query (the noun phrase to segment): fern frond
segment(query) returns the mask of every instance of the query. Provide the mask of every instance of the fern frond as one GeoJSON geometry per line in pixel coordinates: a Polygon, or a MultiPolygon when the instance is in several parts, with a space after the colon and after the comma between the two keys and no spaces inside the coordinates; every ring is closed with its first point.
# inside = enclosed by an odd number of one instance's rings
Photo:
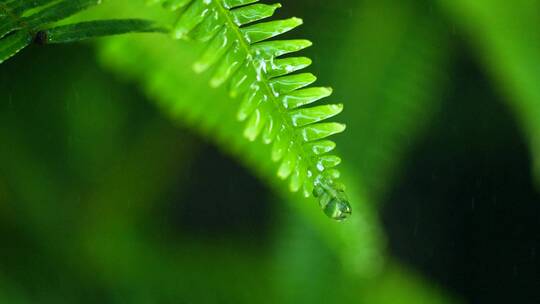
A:
{"type": "Polygon", "coordinates": [[[237,115],[238,120],[246,122],[244,136],[251,141],[261,138],[264,143],[272,145],[272,160],[280,163],[277,175],[284,180],[289,179],[289,189],[294,192],[302,190],[306,197],[313,195],[319,198],[320,205],[329,217],[342,221],[352,212],[346,196],[343,185],[338,181],[340,174],[335,167],[341,163],[340,157],[329,154],[337,146],[326,137],[345,131],[345,124],[324,121],[342,112],[342,104],[328,104],[311,107],[307,106],[331,95],[333,89],[325,87],[307,87],[317,80],[311,73],[292,74],[311,65],[311,60],[304,57],[281,57],[312,46],[309,40],[268,40],[302,25],[302,19],[296,18],[265,22],[258,22],[272,16],[280,4],[259,4],[257,0],[154,0],[162,3],[164,7],[181,12],[172,34],[179,39],[191,39],[208,43],[207,49],[193,67],[198,74],[215,67],[210,83],[211,87],[218,87],[228,82],[231,97],[240,97],[241,101],[237,115]]]}
{"type": "Polygon", "coordinates": [[[65,19],[90,7],[100,4],[102,0],[65,0],[61,1],[49,0],[12,0],[0,2],[0,63],[8,59],[29,45],[34,41],[40,44],[73,42],[95,37],[128,33],[133,32],[162,32],[166,30],[157,26],[152,22],[144,20],[109,20],[85,22],[56,27],[52,27],[54,23],[65,19]]]}

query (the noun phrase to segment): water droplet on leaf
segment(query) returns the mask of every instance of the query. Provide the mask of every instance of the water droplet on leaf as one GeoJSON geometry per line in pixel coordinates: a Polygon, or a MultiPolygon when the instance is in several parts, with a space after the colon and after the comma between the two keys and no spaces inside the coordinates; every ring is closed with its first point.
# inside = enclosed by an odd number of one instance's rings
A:
{"type": "Polygon", "coordinates": [[[352,213],[352,209],[349,203],[344,191],[340,189],[334,189],[328,186],[317,186],[314,191],[314,196],[319,198],[319,202],[321,207],[326,215],[331,218],[338,221],[342,221],[348,218],[352,213]]]}

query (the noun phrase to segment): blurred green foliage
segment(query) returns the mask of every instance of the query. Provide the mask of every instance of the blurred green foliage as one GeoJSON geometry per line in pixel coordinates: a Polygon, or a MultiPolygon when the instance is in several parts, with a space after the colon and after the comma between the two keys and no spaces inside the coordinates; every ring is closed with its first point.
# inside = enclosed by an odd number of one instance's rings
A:
{"type": "MultiPolygon", "coordinates": [[[[380,204],[402,172],[403,161],[430,124],[434,112],[438,111],[454,67],[454,45],[465,36],[502,90],[528,136],[533,156],[540,156],[540,105],[539,34],[540,4],[534,1],[521,0],[508,4],[502,1],[360,1],[338,0],[330,7],[326,1],[285,1],[282,15],[303,17],[306,25],[293,36],[306,37],[316,42],[315,47],[304,52],[315,60],[312,69],[322,83],[334,86],[334,99],[346,104],[342,119],[348,124],[347,133],[336,137],[345,162],[342,170],[355,213],[345,224],[328,220],[314,202],[290,193],[276,178],[267,145],[248,143],[241,135],[243,126],[235,120],[237,102],[228,98],[224,89],[209,89],[208,75],[196,76],[191,68],[202,46],[153,35],[122,37],[96,41],[91,52],[88,46],[34,47],[0,67],[0,215],[0,303],[454,303],[458,300],[388,255],[378,213],[380,204]],[[183,214],[204,227],[217,226],[218,234],[200,233],[171,215],[179,204],[202,204],[201,211],[219,207],[213,200],[185,201],[205,196],[200,193],[190,194],[193,179],[203,174],[202,191],[211,192],[238,172],[219,172],[219,167],[198,173],[196,165],[207,144],[234,158],[271,191],[254,190],[242,183],[232,183],[233,196],[215,192],[212,197],[236,212],[266,204],[274,206],[260,217],[268,226],[232,216],[241,230],[231,232],[226,225],[213,224],[204,212],[183,214]],[[252,191],[255,199],[242,193],[252,191]]],[[[114,0],[82,17],[139,17],[170,22],[175,16],[158,7],[146,8],[143,1],[114,0]]]]}

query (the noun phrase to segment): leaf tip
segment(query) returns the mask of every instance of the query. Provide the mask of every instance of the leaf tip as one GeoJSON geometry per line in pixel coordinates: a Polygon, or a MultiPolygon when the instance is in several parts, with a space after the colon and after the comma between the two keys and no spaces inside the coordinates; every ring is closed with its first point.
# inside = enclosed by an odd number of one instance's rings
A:
{"type": "Polygon", "coordinates": [[[303,19],[296,17],[292,17],[291,19],[290,17],[290,21],[295,25],[293,26],[298,26],[303,24],[303,19]]]}

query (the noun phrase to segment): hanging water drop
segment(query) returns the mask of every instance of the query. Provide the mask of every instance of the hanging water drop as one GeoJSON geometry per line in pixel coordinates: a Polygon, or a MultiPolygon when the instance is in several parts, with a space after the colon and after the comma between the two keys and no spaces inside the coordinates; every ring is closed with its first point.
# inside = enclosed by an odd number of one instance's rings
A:
{"type": "Polygon", "coordinates": [[[316,186],[313,192],[315,197],[318,197],[320,205],[326,215],[331,218],[338,221],[342,221],[348,218],[352,213],[352,209],[349,203],[344,191],[340,189],[335,189],[329,186],[323,185],[316,186]]]}

